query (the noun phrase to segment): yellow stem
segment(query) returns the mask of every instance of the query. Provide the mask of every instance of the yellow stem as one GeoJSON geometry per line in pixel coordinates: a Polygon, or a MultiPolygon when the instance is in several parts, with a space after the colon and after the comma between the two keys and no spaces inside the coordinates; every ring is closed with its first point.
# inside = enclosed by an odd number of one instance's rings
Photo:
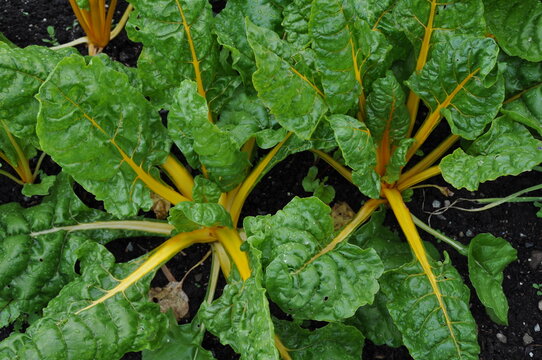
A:
{"type": "Polygon", "coordinates": [[[2,121],[3,128],[12,146],[15,150],[17,154],[18,160],[17,168],[21,169],[21,180],[25,183],[33,183],[33,175],[29,165],[29,161],[21,148],[9,130],[5,122],[2,121]]]}
{"type": "Polygon", "coordinates": [[[242,241],[237,230],[229,228],[218,228],[216,231],[216,235],[221,244],[222,244],[236,266],[243,280],[247,280],[251,276],[251,271],[247,254],[240,249],[242,241]]]}
{"type": "Polygon", "coordinates": [[[274,338],[276,347],[279,352],[280,355],[283,360],[292,360],[291,356],[289,354],[289,350],[281,341],[279,337],[275,334],[274,338]]]}
{"type": "Polygon", "coordinates": [[[443,313],[445,321],[458,352],[460,355],[460,349],[455,336],[454,330],[452,326],[452,322],[448,314],[444,300],[439,288],[437,280],[432,270],[422,241],[418,233],[409,210],[406,206],[403,200],[400,192],[396,189],[383,188],[383,192],[389,203],[410,246],[413,251],[416,258],[420,264],[433,290],[433,294],[436,296],[439,306],[443,313]]]}
{"type": "Polygon", "coordinates": [[[174,226],[170,224],[162,222],[129,220],[122,220],[120,221],[101,221],[89,223],[83,223],[74,225],[55,227],[48,229],[30,233],[29,235],[32,237],[63,231],[69,232],[76,231],[83,231],[103,229],[118,229],[153,233],[167,236],[174,230],[174,226]]]}
{"type": "MultiPolygon", "coordinates": [[[[23,175],[22,171],[17,165],[12,163],[4,153],[0,152],[0,159],[4,160],[17,174],[21,180],[23,179],[23,175]]],[[[21,181],[21,185],[25,183],[21,181]]]]}
{"type": "Polygon", "coordinates": [[[347,180],[351,183],[353,183],[352,176],[352,171],[347,168],[334,159],[329,155],[322,151],[314,149],[310,150],[312,152],[318,156],[336,170],[347,180]]]}
{"type": "Polygon", "coordinates": [[[138,268],[125,278],[119,282],[119,284],[112,289],[106,291],[105,295],[96,300],[92,301],[91,304],[79,310],[75,313],[78,314],[95,306],[124,291],[146,275],[162,265],[183,249],[195,243],[203,243],[215,241],[216,237],[212,229],[202,229],[191,232],[181,233],[169,239],[153,251],[149,256],[138,268]]]}
{"type": "Polygon", "coordinates": [[[226,279],[228,278],[231,271],[231,262],[226,251],[223,246],[220,242],[214,242],[212,245],[219,259],[221,269],[223,274],[226,279]]]}
{"type": "Polygon", "coordinates": [[[110,36],[110,40],[111,40],[117,37],[120,33],[124,27],[129,18],[130,14],[133,10],[133,5],[130,4],[126,9],[117,25],[115,27],[111,32],[110,36]]]}
{"type": "Polygon", "coordinates": [[[238,222],[242,207],[248,195],[253,188],[263,172],[274,157],[291,135],[289,132],[286,137],[270,151],[258,165],[253,169],[251,173],[240,186],[238,191],[232,203],[230,210],[234,227],[236,227],[238,222]]]}
{"type": "MultiPolygon", "coordinates": [[[[435,0],[431,0],[431,4],[428,22],[425,28],[424,37],[420,49],[416,65],[416,72],[420,71],[424,66],[427,61],[428,54],[430,46],[430,42],[433,30],[434,30],[433,25],[436,11],[437,1],[435,0]]],[[[410,137],[415,123],[418,111],[420,99],[418,95],[412,91],[410,91],[407,101],[407,108],[409,113],[410,119],[409,129],[406,137],[410,137]]]]}
{"type": "Polygon", "coordinates": [[[298,270],[295,272],[300,272],[304,269],[311,263],[320,257],[333,250],[336,246],[347,238],[361,225],[367,220],[376,209],[380,205],[387,201],[380,199],[370,199],[364,204],[349,224],[347,224],[335,238],[324,248],[315,255],[308,261],[298,270]]]}
{"type": "Polygon", "coordinates": [[[189,199],[192,199],[192,193],[194,185],[194,181],[192,176],[188,170],[173,156],[170,154],[167,158],[165,163],[160,166],[166,171],[168,176],[173,182],[177,188],[183,195],[189,199]]]}
{"type": "Polygon", "coordinates": [[[439,175],[441,172],[439,166],[433,166],[419,173],[408,178],[403,181],[399,181],[396,187],[400,192],[411,187],[434,176],[439,175]]]}
{"type": "Polygon", "coordinates": [[[405,181],[407,179],[423,171],[432,165],[442,157],[449,149],[452,145],[456,143],[460,136],[454,135],[450,135],[429,154],[423,158],[423,159],[410,169],[400,176],[399,182],[405,181]]]}

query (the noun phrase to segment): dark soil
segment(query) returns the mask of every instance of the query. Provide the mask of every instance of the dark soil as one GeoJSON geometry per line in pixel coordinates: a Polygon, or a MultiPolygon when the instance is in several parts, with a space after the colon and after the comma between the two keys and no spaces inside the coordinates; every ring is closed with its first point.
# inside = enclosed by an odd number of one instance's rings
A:
{"type": "MultiPolygon", "coordinates": [[[[533,266],[538,252],[542,252],[542,221],[535,216],[536,209],[531,203],[507,204],[484,212],[469,213],[451,209],[441,215],[430,215],[439,207],[458,198],[502,197],[527,187],[539,184],[542,180],[540,173],[533,172],[514,177],[505,177],[494,182],[482,185],[476,195],[464,190],[456,191],[453,197],[447,198],[433,188],[417,190],[408,206],[416,216],[447,235],[465,243],[478,233],[488,232],[506,239],[518,250],[518,261],[513,263],[505,270],[504,289],[510,302],[509,326],[498,326],[491,321],[471,288],[472,311],[479,327],[479,342],[482,348],[480,359],[495,360],[542,359],[542,332],[535,332],[535,326],[542,326],[542,296],[537,295],[532,285],[542,282],[542,265],[533,266]],[[530,344],[524,343],[525,335],[533,338],[530,344]]],[[[311,165],[316,164],[320,170],[319,177],[328,176],[337,193],[335,201],[346,201],[356,211],[363,199],[357,190],[323,162],[315,160],[312,154],[302,153],[291,157],[271,171],[257,187],[246,202],[242,216],[273,213],[289,202],[294,195],[307,196],[300,184],[311,165]]],[[[43,39],[48,39],[47,26],[54,26],[58,43],[65,43],[84,35],[79,27],[74,25],[74,17],[67,0],[38,1],[34,0],[0,0],[0,31],[16,44],[23,47],[31,44],[48,45],[43,39]]],[[[133,238],[111,242],[108,247],[119,261],[127,261],[145,253],[157,246],[161,240],[157,238],[133,238]]],[[[186,279],[184,289],[190,300],[191,309],[197,309],[203,298],[208,279],[209,260],[191,272],[186,279]]],[[[190,248],[174,257],[167,265],[178,280],[209,251],[207,246],[199,245],[190,248]]],[[[135,65],[141,46],[129,41],[124,32],[104,50],[113,58],[128,65],[135,65]]],[[[16,201],[26,206],[32,206],[40,202],[39,197],[27,198],[20,194],[20,186],[15,185],[6,178],[0,176],[0,204],[16,201]]],[[[365,347],[363,359],[411,359],[404,347],[396,349],[375,346],[368,342],[365,347]]],[[[208,335],[204,341],[204,347],[213,351],[218,360],[226,360],[239,358],[230,348],[221,345],[215,337],[208,335]]],[[[454,264],[464,276],[468,285],[466,260],[445,244],[437,244],[439,249],[449,251],[454,264]]],[[[47,159],[42,168],[49,174],[57,173],[60,169],[51,161],[47,159]]],[[[90,194],[78,189],[79,193],[87,203],[100,207],[90,194]]],[[[157,286],[165,284],[166,278],[159,271],[153,284],[157,286]]],[[[117,20],[126,6],[126,1],[120,1],[116,16],[117,20]]],[[[12,331],[12,327],[0,329],[0,339],[5,337],[12,331]]],[[[141,354],[127,354],[123,359],[141,359],[141,354]]],[[[446,185],[441,179],[432,179],[437,185],[446,185]]],[[[390,215],[388,222],[398,230],[394,220],[390,215]]],[[[422,231],[421,236],[427,240],[435,241],[422,231]]],[[[181,321],[188,322],[195,313],[191,310],[190,317],[181,321]]],[[[82,45],[79,50],[86,55],[86,49],[82,45]]],[[[438,133],[431,142],[436,143],[439,139],[438,133]]]]}

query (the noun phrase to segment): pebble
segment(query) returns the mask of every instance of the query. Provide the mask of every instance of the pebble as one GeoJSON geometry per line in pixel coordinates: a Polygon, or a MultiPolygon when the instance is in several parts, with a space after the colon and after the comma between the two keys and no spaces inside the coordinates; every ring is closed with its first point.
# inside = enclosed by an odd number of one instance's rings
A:
{"type": "Polygon", "coordinates": [[[526,248],[530,248],[534,246],[534,243],[530,242],[526,242],[525,245],[526,248]]]}
{"type": "Polygon", "coordinates": [[[126,247],[125,250],[125,252],[132,252],[134,250],[132,242],[129,242],[126,247]]]}
{"type": "Polygon", "coordinates": [[[440,208],[441,206],[441,202],[438,200],[434,200],[432,203],[432,207],[435,208],[440,208]]]}
{"type": "Polygon", "coordinates": [[[464,237],[464,235],[463,231],[460,231],[459,233],[459,237],[464,237]]]}
{"type": "Polygon", "coordinates": [[[538,304],[538,307],[541,312],[542,310],[542,300],[540,300],[538,304]]]}
{"type": "Polygon", "coordinates": [[[496,334],[497,339],[501,342],[505,344],[507,343],[507,337],[503,334],[499,332],[499,333],[496,334]]]}
{"type": "Polygon", "coordinates": [[[532,270],[536,269],[541,263],[542,265],[542,251],[536,250],[535,250],[531,252],[531,256],[529,264],[532,270]]]}
{"type": "Polygon", "coordinates": [[[472,237],[474,234],[470,229],[466,231],[465,235],[468,237],[472,237]]]}
{"type": "Polygon", "coordinates": [[[445,200],[444,202],[444,206],[447,207],[449,207],[451,204],[450,200],[445,200]]]}
{"type": "Polygon", "coordinates": [[[541,329],[539,324],[537,323],[534,327],[534,331],[536,332],[540,332],[541,329]]]}
{"type": "Polygon", "coordinates": [[[528,333],[525,333],[523,337],[523,341],[525,345],[528,345],[534,342],[533,336],[532,338],[528,333]]]}

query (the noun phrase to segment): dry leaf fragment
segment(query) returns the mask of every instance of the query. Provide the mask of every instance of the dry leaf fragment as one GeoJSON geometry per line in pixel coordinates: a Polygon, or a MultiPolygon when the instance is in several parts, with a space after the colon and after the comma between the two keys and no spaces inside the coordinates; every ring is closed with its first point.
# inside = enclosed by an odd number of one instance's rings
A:
{"type": "Polygon", "coordinates": [[[151,288],[149,294],[150,299],[160,305],[160,310],[165,313],[170,309],[172,310],[177,321],[187,315],[189,310],[189,298],[183,290],[182,287],[182,282],[169,282],[164,288],[158,287],[151,288]]]}
{"type": "Polygon", "coordinates": [[[166,219],[168,215],[169,211],[171,207],[171,203],[160,196],[154,193],[151,193],[151,200],[153,201],[152,210],[155,214],[157,219],[166,219]]]}
{"type": "Polygon", "coordinates": [[[338,202],[333,206],[331,215],[332,215],[334,226],[334,230],[336,231],[340,229],[346,225],[352,220],[355,215],[355,213],[351,208],[346,202],[338,202]]]}

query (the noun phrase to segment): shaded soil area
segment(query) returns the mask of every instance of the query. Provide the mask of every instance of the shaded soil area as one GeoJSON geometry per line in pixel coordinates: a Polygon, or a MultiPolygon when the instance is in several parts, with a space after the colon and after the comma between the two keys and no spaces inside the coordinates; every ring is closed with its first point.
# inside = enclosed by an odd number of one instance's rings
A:
{"type": "MultiPolygon", "coordinates": [[[[472,312],[479,326],[479,342],[482,348],[480,359],[495,360],[542,359],[542,331],[535,331],[542,326],[542,296],[537,294],[533,284],[542,283],[542,267],[539,262],[542,255],[542,222],[535,214],[537,210],[531,203],[510,203],[482,212],[467,212],[451,209],[441,214],[432,214],[439,208],[460,198],[502,197],[527,187],[539,184],[542,180],[541,173],[533,172],[514,177],[505,177],[494,182],[482,185],[476,194],[452,189],[454,196],[447,198],[434,188],[417,189],[408,206],[416,216],[445,234],[467,244],[470,239],[479,233],[488,232],[506,239],[518,250],[518,260],[505,269],[504,286],[510,305],[509,326],[498,326],[489,319],[471,287],[472,312]]],[[[356,211],[364,199],[356,189],[322,161],[317,161],[311,153],[303,153],[292,156],[272,170],[255,189],[247,201],[242,216],[273,213],[282,208],[295,196],[307,196],[300,185],[310,166],[317,164],[319,168],[319,178],[329,177],[328,183],[334,186],[337,194],[335,201],[345,201],[356,211]]],[[[65,43],[84,35],[79,27],[74,24],[74,17],[67,0],[38,1],[34,0],[0,0],[0,31],[16,44],[23,47],[31,44],[50,45],[42,39],[51,40],[46,28],[53,25],[58,43],[65,43]]],[[[209,259],[187,275],[184,289],[190,300],[191,311],[188,317],[180,322],[188,322],[203,299],[207,283],[210,264],[209,259]]],[[[115,255],[118,261],[127,261],[148,252],[160,243],[160,238],[131,238],[112,242],[107,246],[115,255]]],[[[167,265],[178,281],[207,253],[209,247],[199,244],[174,257],[167,265]]],[[[110,56],[128,65],[135,65],[141,46],[129,41],[124,32],[104,50],[110,56]]],[[[4,177],[0,177],[0,204],[16,201],[28,207],[39,203],[39,197],[26,198],[20,194],[20,187],[4,177]]],[[[406,348],[391,349],[366,343],[363,359],[410,359],[406,348]]],[[[215,337],[207,335],[203,346],[213,351],[217,359],[226,360],[239,358],[230,348],[221,345],[215,337]]],[[[436,243],[438,248],[450,252],[453,263],[463,275],[468,286],[466,259],[445,244],[436,243]]],[[[47,158],[42,168],[49,174],[57,173],[60,168],[47,158]]],[[[93,196],[80,189],[76,189],[88,204],[99,208],[101,204],[93,200],[93,196]]],[[[165,285],[166,279],[159,271],[153,285],[158,286],[165,285]]],[[[119,1],[116,19],[120,17],[126,5],[126,1],[119,1]]],[[[126,354],[125,359],[141,359],[141,354],[126,354]]],[[[387,223],[400,232],[391,214],[387,223]]],[[[12,329],[0,329],[0,338],[7,336],[12,329]]],[[[444,182],[440,178],[429,181],[444,187],[444,182]]],[[[437,143],[442,137],[438,133],[430,142],[437,143]]],[[[421,232],[425,240],[434,241],[431,236],[421,232]]],[[[86,55],[86,50],[82,45],[79,50],[86,55]]],[[[470,203],[463,203],[458,206],[470,207],[470,203]]],[[[221,278],[220,289],[225,284],[221,278]]]]}

